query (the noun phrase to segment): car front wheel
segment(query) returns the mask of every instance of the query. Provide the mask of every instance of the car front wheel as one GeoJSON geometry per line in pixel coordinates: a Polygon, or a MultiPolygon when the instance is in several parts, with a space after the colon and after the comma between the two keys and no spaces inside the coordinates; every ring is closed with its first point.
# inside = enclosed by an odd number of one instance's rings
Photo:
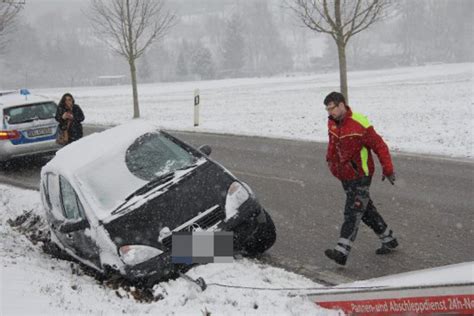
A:
{"type": "Polygon", "coordinates": [[[259,223],[251,238],[246,241],[245,245],[245,249],[248,254],[252,256],[260,254],[272,247],[276,240],[276,229],[273,221],[269,214],[264,210],[262,210],[265,220],[263,223],[259,223]]]}

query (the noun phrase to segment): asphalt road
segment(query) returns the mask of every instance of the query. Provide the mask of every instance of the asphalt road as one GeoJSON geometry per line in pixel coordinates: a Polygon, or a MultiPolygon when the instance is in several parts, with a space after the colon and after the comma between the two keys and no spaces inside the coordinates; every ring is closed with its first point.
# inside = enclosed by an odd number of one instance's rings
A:
{"type": "MultiPolygon", "coordinates": [[[[278,236],[276,243],[261,260],[305,275],[315,280],[333,283],[365,279],[409,271],[469,261],[474,261],[474,251],[472,245],[474,238],[474,161],[412,155],[398,153],[393,156],[397,179],[396,186],[380,181],[380,169],[378,165],[371,189],[371,194],[376,206],[395,233],[400,245],[397,252],[384,256],[375,255],[375,249],[379,247],[378,239],[371,230],[362,225],[346,267],[339,267],[324,256],[324,250],[335,245],[343,219],[344,195],[341,185],[328,171],[325,161],[326,144],[252,137],[191,133],[171,132],[194,146],[209,144],[213,150],[211,157],[222,164],[251,186],[264,206],[272,216],[276,224],[278,236]]],[[[36,159],[31,161],[17,161],[0,172],[0,181],[25,187],[38,188],[39,172],[46,159],[36,159]]],[[[94,128],[88,127],[87,132],[94,128]]]]}

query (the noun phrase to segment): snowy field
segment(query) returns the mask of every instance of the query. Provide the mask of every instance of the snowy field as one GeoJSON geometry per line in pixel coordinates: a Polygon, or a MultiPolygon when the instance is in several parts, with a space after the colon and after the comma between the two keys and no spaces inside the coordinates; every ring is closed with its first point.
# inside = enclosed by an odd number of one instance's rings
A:
{"type": "MultiPolygon", "coordinates": [[[[165,129],[237,134],[320,141],[327,142],[326,115],[322,102],[325,96],[333,90],[338,90],[339,81],[337,72],[319,75],[190,82],[147,84],[139,86],[141,116],[157,122],[165,129]],[[197,87],[201,93],[201,126],[193,128],[193,92],[197,87]]],[[[350,104],[355,111],[365,114],[388,143],[391,149],[407,152],[436,154],[454,157],[473,158],[473,63],[448,64],[369,71],[349,72],[350,104]]],[[[36,90],[32,92],[53,97],[57,102],[64,92],[71,92],[85,112],[87,124],[115,124],[125,122],[132,117],[131,90],[129,86],[70,88],[36,90]]]]}
{"type": "MultiPolygon", "coordinates": [[[[18,189],[0,184],[0,265],[1,269],[0,288],[0,315],[118,315],[122,314],[181,315],[205,315],[206,310],[213,315],[339,315],[334,311],[326,310],[299,296],[290,298],[289,294],[297,294],[302,291],[277,291],[225,288],[211,285],[203,292],[195,285],[181,278],[155,286],[154,291],[155,296],[162,295],[164,299],[151,303],[139,303],[122,289],[117,290],[101,285],[93,278],[82,273],[72,273],[71,262],[55,259],[41,251],[40,244],[33,245],[30,240],[7,223],[8,218],[13,219],[22,214],[24,210],[33,210],[33,214],[43,215],[39,192],[18,189]]],[[[322,286],[298,275],[242,258],[231,264],[209,264],[194,268],[186,274],[194,278],[201,277],[208,283],[264,288],[321,288],[322,286]]],[[[74,263],[74,270],[78,270],[74,263]]]]}

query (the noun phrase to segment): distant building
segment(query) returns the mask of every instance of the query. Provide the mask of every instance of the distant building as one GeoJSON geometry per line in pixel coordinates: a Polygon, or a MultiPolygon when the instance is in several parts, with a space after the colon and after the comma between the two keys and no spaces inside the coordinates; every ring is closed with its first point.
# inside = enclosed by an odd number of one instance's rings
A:
{"type": "Polygon", "coordinates": [[[127,76],[123,75],[104,75],[102,76],[98,76],[96,80],[96,85],[106,86],[107,85],[118,85],[127,84],[128,80],[127,76]]]}

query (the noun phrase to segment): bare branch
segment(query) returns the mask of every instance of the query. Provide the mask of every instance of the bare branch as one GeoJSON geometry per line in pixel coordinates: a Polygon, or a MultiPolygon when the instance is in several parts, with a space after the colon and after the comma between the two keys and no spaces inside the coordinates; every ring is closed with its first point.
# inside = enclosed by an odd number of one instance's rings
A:
{"type": "Polygon", "coordinates": [[[372,4],[367,7],[367,9],[361,12],[361,16],[363,13],[363,17],[359,23],[355,25],[347,36],[347,40],[354,35],[366,29],[373,24],[383,18],[382,11],[386,10],[390,3],[391,2],[379,0],[379,1],[375,0],[372,4]]]}
{"type": "Polygon", "coordinates": [[[357,1],[355,6],[353,15],[352,19],[347,22],[347,23],[343,25],[343,30],[349,23],[351,24],[351,28],[349,29],[354,29],[356,19],[357,19],[360,13],[359,13],[361,2],[362,1],[357,1]]]}
{"type": "Polygon", "coordinates": [[[95,29],[98,38],[111,48],[115,52],[125,57],[130,67],[130,71],[133,94],[134,118],[140,117],[138,97],[136,59],[143,55],[147,48],[155,42],[161,39],[174,24],[175,20],[175,16],[168,12],[164,12],[164,5],[163,0],[92,0],[88,15],[95,29]]]}
{"type": "MultiPolygon", "coordinates": [[[[333,19],[332,19],[330,14],[328,8],[327,0],[323,0],[323,6],[325,19],[327,20],[329,24],[336,33],[338,29],[338,24],[337,26],[333,19]]],[[[335,13],[336,19],[338,19],[337,13],[336,15],[335,13]]],[[[337,4],[335,1],[335,9],[337,4]]],[[[317,11],[321,14],[319,10],[317,11]]],[[[335,0],[337,1],[339,0],[335,0]]]]}
{"type": "Polygon", "coordinates": [[[9,35],[13,32],[15,20],[19,13],[23,7],[25,1],[8,1],[4,0],[0,2],[0,52],[6,48],[8,40],[9,35]]]}
{"type": "Polygon", "coordinates": [[[350,37],[366,29],[383,17],[382,13],[391,2],[391,0],[286,0],[290,9],[300,18],[304,25],[317,32],[330,34],[336,41],[338,37],[345,46],[350,37]]]}
{"type": "Polygon", "coordinates": [[[356,34],[363,31],[383,17],[383,12],[392,0],[286,0],[287,2],[292,1],[289,6],[306,26],[317,32],[330,34],[335,41],[338,49],[338,56],[339,62],[341,91],[346,97],[348,101],[347,77],[347,67],[345,49],[349,39],[356,34]]]}
{"type": "Polygon", "coordinates": [[[322,14],[320,6],[315,0],[307,1],[309,0],[294,0],[293,3],[288,3],[288,7],[299,17],[303,24],[309,28],[317,32],[326,33],[332,35],[334,34],[324,14],[322,14]],[[317,14],[314,14],[316,10],[317,14]]]}
{"type": "Polygon", "coordinates": [[[153,42],[161,39],[174,24],[176,17],[172,14],[168,12],[164,12],[164,2],[161,0],[149,0],[145,1],[135,0],[92,0],[88,16],[94,27],[97,37],[115,52],[127,58],[128,61],[135,60],[140,57],[153,42]]]}

